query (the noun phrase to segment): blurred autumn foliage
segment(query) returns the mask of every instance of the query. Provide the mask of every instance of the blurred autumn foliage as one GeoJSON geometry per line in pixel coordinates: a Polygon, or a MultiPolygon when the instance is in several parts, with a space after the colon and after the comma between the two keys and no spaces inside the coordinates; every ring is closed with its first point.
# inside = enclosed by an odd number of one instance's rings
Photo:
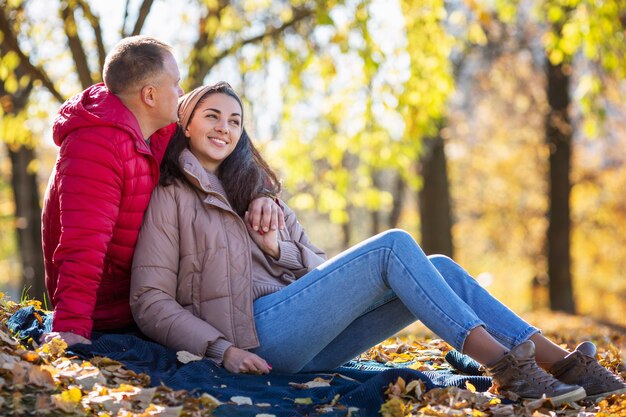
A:
{"type": "Polygon", "coordinates": [[[220,1],[86,1],[0,0],[0,137],[4,145],[0,165],[0,287],[18,296],[24,287],[36,299],[44,293],[39,236],[40,200],[58,149],[50,145],[50,121],[62,101],[99,79],[105,53],[120,37],[140,33],[155,35],[174,45],[187,90],[205,82],[227,79],[245,97],[250,131],[283,178],[287,198],[315,240],[333,254],[387,227],[403,227],[417,237],[427,251],[451,254],[499,298],[519,312],[549,307],[626,324],[626,281],[621,278],[626,267],[626,196],[623,192],[626,181],[626,115],[624,103],[626,5],[623,0],[450,1],[376,0],[220,1]]]}

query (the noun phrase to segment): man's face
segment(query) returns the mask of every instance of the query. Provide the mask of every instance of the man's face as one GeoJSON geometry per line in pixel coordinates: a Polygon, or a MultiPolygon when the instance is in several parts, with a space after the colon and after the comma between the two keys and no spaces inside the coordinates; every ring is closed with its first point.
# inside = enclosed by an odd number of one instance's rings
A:
{"type": "Polygon", "coordinates": [[[172,54],[168,53],[164,61],[164,71],[157,76],[155,80],[155,84],[157,88],[158,96],[155,116],[162,122],[161,128],[177,121],[178,119],[177,111],[178,107],[178,99],[184,93],[180,85],[180,73],[175,60],[172,54]]]}

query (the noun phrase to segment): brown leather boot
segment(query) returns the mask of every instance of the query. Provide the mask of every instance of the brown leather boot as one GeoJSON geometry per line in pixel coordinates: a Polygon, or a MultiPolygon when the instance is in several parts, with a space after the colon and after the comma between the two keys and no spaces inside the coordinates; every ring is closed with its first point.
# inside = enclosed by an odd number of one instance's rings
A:
{"type": "Polygon", "coordinates": [[[550,367],[549,372],[556,378],[562,382],[581,386],[586,390],[588,400],[595,401],[613,394],[620,394],[626,392],[626,384],[617,376],[599,364],[595,358],[596,354],[596,348],[594,344],[588,341],[582,343],[577,346],[576,350],[568,355],[562,360],[554,364],[550,367]]]}
{"type": "Polygon", "coordinates": [[[571,385],[561,382],[538,366],[535,360],[535,346],[532,341],[528,340],[513,348],[495,363],[486,366],[488,374],[492,376],[492,383],[497,391],[510,391],[524,399],[538,399],[544,396],[552,401],[555,406],[568,402],[576,401],[582,399],[587,395],[582,387],[575,385],[571,385]]]}

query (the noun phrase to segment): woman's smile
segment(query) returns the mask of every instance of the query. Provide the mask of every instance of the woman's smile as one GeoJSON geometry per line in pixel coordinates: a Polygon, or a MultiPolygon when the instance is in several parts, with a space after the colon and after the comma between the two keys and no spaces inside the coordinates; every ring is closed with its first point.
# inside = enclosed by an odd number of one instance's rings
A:
{"type": "Polygon", "coordinates": [[[189,148],[206,170],[215,172],[221,164],[234,150],[242,133],[242,110],[238,101],[229,95],[221,93],[216,93],[208,96],[203,101],[199,103],[185,131],[185,135],[189,138],[189,148]]]}
{"type": "Polygon", "coordinates": [[[223,147],[227,145],[229,143],[225,140],[220,138],[214,137],[208,137],[209,141],[216,145],[220,147],[223,147]]]}

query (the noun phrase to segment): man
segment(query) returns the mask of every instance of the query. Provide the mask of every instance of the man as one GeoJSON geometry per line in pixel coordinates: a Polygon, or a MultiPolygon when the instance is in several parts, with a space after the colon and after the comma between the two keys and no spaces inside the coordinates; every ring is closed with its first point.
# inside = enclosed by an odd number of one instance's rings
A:
{"type": "MultiPolygon", "coordinates": [[[[59,336],[69,344],[88,343],[92,330],[105,331],[131,329],[134,325],[129,305],[130,270],[137,236],[153,189],[159,178],[159,166],[170,138],[176,128],[178,99],[183,93],[180,83],[180,74],[170,46],[151,37],[135,36],[121,40],[106,57],[103,73],[104,83],[93,85],[63,104],[53,124],[53,137],[60,150],[44,199],[42,219],[42,234],[47,290],[54,306],[53,333],[44,335],[44,342],[59,336]]],[[[250,211],[256,216],[252,223],[255,228],[283,227],[282,214],[268,197],[253,200],[250,211]]]]}

